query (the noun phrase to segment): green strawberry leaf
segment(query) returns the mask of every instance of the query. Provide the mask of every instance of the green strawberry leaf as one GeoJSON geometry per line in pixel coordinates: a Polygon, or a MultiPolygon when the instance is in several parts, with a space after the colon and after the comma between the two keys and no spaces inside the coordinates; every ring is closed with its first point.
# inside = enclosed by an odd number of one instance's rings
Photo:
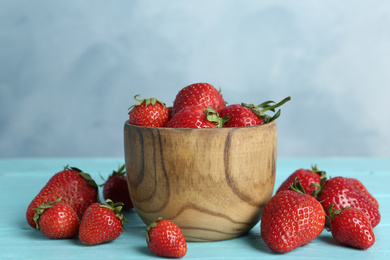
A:
{"type": "Polygon", "coordinates": [[[146,108],[148,105],[154,105],[158,102],[165,106],[166,106],[166,104],[158,99],[153,97],[148,99],[139,99],[137,98],[141,96],[138,94],[134,96],[134,98],[137,102],[133,105],[128,108],[128,110],[131,110],[133,107],[141,105],[144,103],[146,108]]]}
{"type": "Polygon", "coordinates": [[[306,194],[306,192],[304,188],[299,181],[298,182],[299,177],[296,177],[293,182],[289,188],[289,190],[292,190],[297,192],[301,194],[306,194]]]}
{"type": "Polygon", "coordinates": [[[56,200],[52,202],[48,202],[38,206],[39,207],[35,208],[32,209],[37,211],[35,213],[33,219],[36,224],[36,229],[40,230],[39,223],[39,219],[40,217],[46,209],[50,208],[54,205],[53,204],[60,202],[62,198],[61,197],[56,200]]]}
{"type": "Polygon", "coordinates": [[[257,106],[253,104],[251,104],[241,103],[241,105],[250,109],[255,114],[265,122],[263,123],[268,123],[275,120],[279,117],[281,113],[280,109],[272,116],[265,114],[266,111],[270,111],[275,112],[275,108],[282,106],[285,103],[291,99],[290,95],[289,97],[284,98],[283,100],[276,104],[270,105],[272,103],[276,103],[273,101],[266,101],[262,103],[257,106]]]}

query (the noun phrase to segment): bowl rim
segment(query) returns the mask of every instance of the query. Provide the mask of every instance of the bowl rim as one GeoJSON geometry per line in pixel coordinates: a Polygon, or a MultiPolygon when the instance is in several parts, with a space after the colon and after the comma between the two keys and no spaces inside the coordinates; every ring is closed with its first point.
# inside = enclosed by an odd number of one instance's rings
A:
{"type": "Polygon", "coordinates": [[[257,125],[242,127],[232,127],[212,128],[182,128],[162,127],[156,127],[144,126],[134,125],[129,123],[129,119],[125,121],[125,126],[129,126],[141,129],[156,129],[160,131],[179,131],[177,130],[184,131],[225,131],[235,129],[235,130],[242,129],[248,129],[266,127],[272,125],[276,125],[276,120],[274,120],[268,123],[260,124],[262,125],[257,125]]]}

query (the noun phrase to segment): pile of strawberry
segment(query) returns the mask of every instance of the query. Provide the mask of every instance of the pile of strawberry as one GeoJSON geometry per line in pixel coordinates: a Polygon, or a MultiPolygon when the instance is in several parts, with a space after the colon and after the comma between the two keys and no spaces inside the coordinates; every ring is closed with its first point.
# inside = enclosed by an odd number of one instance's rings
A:
{"type": "Polygon", "coordinates": [[[90,174],[84,172],[77,168],[66,166],[63,170],[53,175],[47,183],[29,205],[26,212],[26,218],[29,225],[34,228],[38,229],[47,237],[58,239],[72,238],[78,236],[83,243],[89,245],[94,245],[111,241],[119,237],[123,229],[123,222],[127,220],[120,213],[122,209],[130,209],[133,207],[131,203],[125,175],[124,166],[120,167],[118,171],[113,172],[104,184],[103,193],[106,203],[101,203],[99,199],[98,187],[95,181],[91,178],[90,174]]]}
{"type": "Polygon", "coordinates": [[[370,194],[362,183],[356,179],[337,176],[327,179],[325,172],[314,167],[310,169],[299,169],[290,175],[281,185],[275,194],[266,205],[262,214],[261,225],[261,236],[267,246],[274,251],[281,253],[288,252],[296,248],[307,244],[319,236],[325,227],[331,232],[334,239],[344,245],[361,249],[367,249],[375,243],[373,228],[379,224],[380,220],[379,205],[377,200],[370,194]]]}
{"type": "MultiPolygon", "coordinates": [[[[127,184],[125,165],[121,165],[118,170],[113,172],[102,185],[105,203],[100,202],[99,197],[98,186],[91,176],[77,168],[67,166],[61,171],[53,175],[42,189],[34,198],[29,205],[26,212],[26,219],[30,226],[41,231],[43,235],[55,239],[67,239],[78,237],[81,242],[87,245],[95,245],[112,241],[118,238],[125,229],[122,221],[127,221],[120,210],[128,210],[133,208],[127,184]]],[[[187,251],[186,241],[179,227],[174,223],[168,220],[159,219],[147,227],[147,245],[154,254],[166,257],[183,257],[187,251]]]]}
{"type": "Polygon", "coordinates": [[[275,112],[275,109],[279,107],[291,99],[291,97],[287,97],[278,103],[271,101],[267,101],[257,105],[243,103],[239,104],[234,104],[226,106],[226,103],[221,94],[215,87],[207,83],[195,83],[185,87],[178,92],[172,106],[167,107],[165,103],[155,98],[143,99],[138,99],[139,95],[134,97],[137,102],[129,108],[129,123],[135,125],[141,126],[156,127],[183,128],[210,128],[233,127],[243,127],[263,124],[271,122],[280,116],[280,109],[272,116],[265,114],[265,112],[270,111],[275,112]]]}

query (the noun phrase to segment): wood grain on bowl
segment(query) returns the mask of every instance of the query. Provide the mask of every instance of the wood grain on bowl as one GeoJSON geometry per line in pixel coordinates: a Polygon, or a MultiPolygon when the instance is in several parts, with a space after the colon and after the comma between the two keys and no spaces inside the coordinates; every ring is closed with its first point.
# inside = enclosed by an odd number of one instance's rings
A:
{"type": "Polygon", "coordinates": [[[267,201],[271,198],[274,187],[276,167],[276,149],[277,145],[276,122],[252,127],[212,129],[183,129],[142,127],[131,125],[126,121],[124,129],[125,159],[130,193],[136,212],[147,225],[161,217],[171,220],[181,228],[187,241],[213,241],[231,239],[245,234],[260,220],[262,211],[267,201]]]}

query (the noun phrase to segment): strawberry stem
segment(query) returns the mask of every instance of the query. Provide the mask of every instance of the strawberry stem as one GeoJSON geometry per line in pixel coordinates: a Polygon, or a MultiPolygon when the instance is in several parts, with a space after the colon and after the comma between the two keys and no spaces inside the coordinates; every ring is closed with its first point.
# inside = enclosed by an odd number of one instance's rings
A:
{"type": "Polygon", "coordinates": [[[316,187],[318,188],[316,190],[315,188],[311,194],[312,195],[310,196],[317,197],[321,194],[322,190],[324,184],[327,179],[326,173],[325,171],[321,171],[318,169],[316,164],[314,165],[312,165],[312,169],[310,171],[314,173],[316,173],[320,175],[320,183],[314,183],[309,186],[316,187]]]}
{"type": "MultiPolygon", "coordinates": [[[[269,104],[274,103],[276,102],[270,100],[268,101],[266,101],[256,106],[259,108],[264,108],[269,107],[269,104]]],[[[271,109],[273,108],[269,109],[270,110],[274,112],[275,112],[275,109],[271,109]]]]}
{"type": "Polygon", "coordinates": [[[272,105],[269,104],[274,103],[276,102],[272,101],[266,101],[256,106],[253,104],[240,103],[243,106],[251,109],[253,113],[254,113],[264,121],[264,123],[268,123],[276,119],[280,116],[281,112],[280,108],[272,117],[264,113],[267,111],[270,111],[275,112],[275,108],[282,106],[284,104],[290,100],[291,100],[291,96],[284,98],[283,100],[276,104],[272,105]]]}
{"type": "Polygon", "coordinates": [[[149,104],[154,105],[158,102],[165,106],[165,103],[164,103],[156,98],[153,97],[148,99],[139,99],[137,98],[141,96],[138,94],[134,96],[134,98],[137,102],[135,104],[128,108],[128,110],[131,110],[133,107],[138,106],[144,103],[146,108],[149,104]]]}
{"type": "Polygon", "coordinates": [[[312,169],[309,171],[319,174],[321,179],[324,178],[326,178],[326,171],[322,171],[318,169],[317,164],[313,165],[312,164],[312,169]]]}
{"type": "Polygon", "coordinates": [[[271,106],[267,106],[263,107],[263,108],[260,112],[264,113],[264,112],[269,110],[274,111],[275,109],[276,108],[281,106],[290,100],[291,100],[291,97],[290,96],[283,99],[283,100],[278,103],[271,106]]]}
{"type": "Polygon", "coordinates": [[[349,206],[346,207],[341,209],[335,210],[333,209],[334,205],[335,204],[331,204],[329,207],[328,211],[329,215],[326,216],[329,222],[330,223],[331,223],[333,218],[337,215],[339,214],[345,209],[349,208],[349,206]]]}
{"type": "Polygon", "coordinates": [[[206,117],[207,120],[213,123],[214,123],[217,128],[222,128],[224,124],[230,117],[223,117],[221,118],[216,110],[209,106],[205,111],[206,117]]]}
{"type": "Polygon", "coordinates": [[[289,190],[292,190],[297,192],[301,194],[306,194],[306,192],[304,188],[298,180],[300,178],[296,177],[293,182],[289,188],[289,190]]]}
{"type": "Polygon", "coordinates": [[[163,219],[161,218],[163,217],[159,217],[157,220],[149,224],[145,229],[147,233],[146,236],[147,243],[151,242],[150,241],[149,232],[151,228],[157,227],[157,222],[163,219]]]}
{"type": "Polygon", "coordinates": [[[112,210],[117,214],[122,210],[122,206],[125,205],[121,202],[118,202],[114,203],[111,199],[107,199],[106,202],[107,203],[108,203],[108,205],[106,204],[101,204],[101,208],[102,207],[112,210]]]}

